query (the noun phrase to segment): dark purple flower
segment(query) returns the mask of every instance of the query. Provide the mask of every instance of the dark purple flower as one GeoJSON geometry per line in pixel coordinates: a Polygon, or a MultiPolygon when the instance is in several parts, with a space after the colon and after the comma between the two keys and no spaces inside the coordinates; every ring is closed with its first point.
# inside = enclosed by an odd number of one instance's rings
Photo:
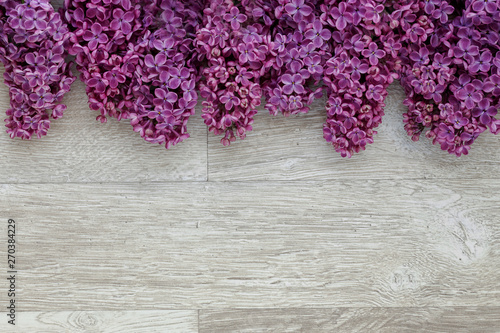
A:
{"type": "Polygon", "coordinates": [[[45,19],[46,19],[47,15],[46,11],[42,10],[35,11],[34,9],[29,8],[24,11],[24,28],[28,30],[35,28],[42,31],[46,29],[47,27],[47,23],[45,19]]]}
{"type": "Polygon", "coordinates": [[[477,0],[472,2],[472,9],[477,12],[480,12],[484,10],[489,13],[494,13],[499,10],[498,9],[497,4],[495,0],[477,0]]]}
{"type": "Polygon", "coordinates": [[[495,96],[500,96],[500,75],[494,74],[485,81],[483,88],[484,91],[488,93],[492,93],[494,97],[495,96]]]}
{"type": "Polygon", "coordinates": [[[113,71],[109,71],[104,74],[104,78],[109,82],[109,86],[114,89],[117,88],[120,83],[124,83],[126,80],[126,76],[121,73],[115,70],[111,70],[113,71]]]}
{"type": "Polygon", "coordinates": [[[170,78],[169,85],[170,90],[171,89],[176,89],[180,86],[182,82],[186,80],[190,77],[190,73],[188,69],[186,68],[181,68],[179,71],[179,68],[173,67],[169,69],[170,78]]]}
{"type": "Polygon", "coordinates": [[[155,94],[156,98],[153,101],[154,105],[159,106],[173,105],[177,100],[178,98],[177,94],[176,94],[172,92],[168,92],[163,89],[159,88],[155,89],[155,94]]]}
{"type": "Polygon", "coordinates": [[[103,31],[101,24],[97,23],[93,23],[91,27],[91,30],[86,30],[83,35],[84,40],[89,42],[88,46],[90,50],[95,50],[97,47],[99,43],[107,43],[108,41],[108,37],[103,31]]]}
{"type": "Polygon", "coordinates": [[[488,50],[486,50],[479,56],[474,57],[474,61],[473,62],[469,67],[469,71],[473,72],[477,72],[479,71],[484,72],[488,72],[491,66],[491,62],[492,58],[491,52],[488,50]]]}
{"type": "Polygon", "coordinates": [[[283,88],[283,92],[288,95],[292,94],[292,92],[296,92],[296,93],[300,94],[304,92],[304,88],[302,84],[302,76],[299,74],[294,74],[293,76],[289,74],[284,74],[281,79],[281,81],[284,85],[283,88]]]}
{"type": "Polygon", "coordinates": [[[443,24],[447,23],[448,19],[448,15],[452,14],[454,10],[454,7],[449,5],[447,2],[443,1],[442,3],[441,1],[440,7],[432,11],[432,17],[436,19],[439,19],[441,24],[443,24]]]}
{"type": "Polygon", "coordinates": [[[384,91],[383,87],[380,85],[374,85],[370,84],[366,92],[366,97],[373,100],[381,102],[384,98],[381,93],[384,91]]]}
{"type": "Polygon", "coordinates": [[[333,7],[331,10],[330,14],[335,21],[336,27],[339,30],[344,30],[346,27],[348,23],[352,23],[353,19],[352,11],[352,7],[344,2],[340,2],[338,7],[333,7]]]}
{"type": "Polygon", "coordinates": [[[43,109],[48,108],[50,104],[54,101],[54,97],[52,93],[48,92],[45,88],[42,87],[37,91],[31,94],[30,95],[30,100],[34,102],[35,103],[35,107],[39,109],[43,109]]]}
{"type": "Polygon", "coordinates": [[[367,73],[369,66],[367,63],[363,62],[356,57],[355,56],[350,62],[349,68],[346,70],[351,71],[351,75],[352,79],[357,81],[361,79],[361,74],[367,73]]]}
{"type": "Polygon", "coordinates": [[[133,12],[125,12],[121,9],[120,8],[116,8],[113,12],[113,20],[110,24],[110,28],[114,30],[122,30],[125,35],[129,34],[130,33],[132,28],[131,23],[134,20],[135,16],[133,12]]]}
{"type": "Polygon", "coordinates": [[[362,140],[366,137],[366,133],[362,130],[358,128],[354,128],[354,129],[347,133],[346,137],[352,140],[355,145],[360,144],[362,140]]]}
{"type": "Polygon", "coordinates": [[[147,67],[155,70],[158,71],[165,65],[167,59],[164,53],[160,53],[155,56],[151,55],[152,54],[147,54],[144,59],[144,62],[147,67]]]}
{"type": "Polygon", "coordinates": [[[383,58],[386,54],[384,50],[378,49],[377,43],[371,42],[368,47],[368,49],[364,49],[362,53],[364,57],[368,58],[371,65],[374,66],[378,64],[379,60],[379,59],[383,58]]]}
{"type": "Polygon", "coordinates": [[[448,121],[453,125],[455,129],[459,129],[463,127],[469,123],[469,120],[466,118],[462,116],[462,112],[458,111],[455,113],[454,113],[449,116],[448,117],[448,121]]]}
{"type": "Polygon", "coordinates": [[[482,99],[478,104],[478,107],[474,108],[472,111],[472,116],[479,118],[480,122],[484,125],[488,125],[491,123],[492,119],[498,112],[497,108],[493,107],[495,106],[490,106],[490,100],[485,98],[486,99],[482,99]]]}
{"type": "Polygon", "coordinates": [[[467,59],[468,57],[472,57],[479,54],[479,49],[477,46],[473,45],[469,39],[461,38],[456,47],[453,48],[453,53],[456,58],[461,58],[463,57],[467,59]]]}
{"type": "MultiPolygon", "coordinates": [[[[239,98],[230,93],[226,94],[225,94],[220,97],[220,102],[225,105],[226,110],[230,110],[234,107],[232,106],[236,106],[240,105],[241,101],[239,98]]],[[[231,126],[229,125],[230,126],[225,126],[227,127],[231,126]]]]}
{"type": "Polygon", "coordinates": [[[280,107],[284,110],[286,110],[288,106],[288,103],[287,96],[282,94],[282,90],[278,88],[276,88],[273,90],[273,94],[272,96],[269,100],[269,102],[275,105],[280,107]]]}
{"type": "Polygon", "coordinates": [[[467,84],[464,88],[464,89],[459,90],[457,94],[456,93],[456,97],[463,101],[464,101],[465,105],[468,109],[472,109],[473,108],[475,104],[479,103],[480,101],[483,97],[481,93],[477,91],[473,84],[467,84]]]}
{"type": "Polygon", "coordinates": [[[230,12],[224,15],[224,19],[229,22],[230,22],[231,26],[234,30],[238,30],[240,27],[241,23],[245,22],[247,20],[247,16],[243,14],[240,14],[239,9],[235,6],[233,6],[230,10],[230,12]]]}
{"type": "Polygon", "coordinates": [[[331,37],[331,33],[328,29],[324,29],[322,24],[320,20],[315,20],[311,29],[310,29],[305,33],[305,37],[313,41],[314,46],[319,47],[321,47],[324,41],[328,41],[331,37]]]}
{"type": "Polygon", "coordinates": [[[454,140],[455,136],[455,131],[453,127],[449,126],[444,123],[440,123],[438,129],[438,137],[448,141],[451,142],[454,140]]]}
{"type": "Polygon", "coordinates": [[[292,15],[294,20],[293,21],[298,22],[302,21],[304,16],[308,16],[312,13],[312,9],[307,5],[306,6],[304,0],[291,0],[291,2],[285,5],[285,9],[291,17],[292,15]]]}

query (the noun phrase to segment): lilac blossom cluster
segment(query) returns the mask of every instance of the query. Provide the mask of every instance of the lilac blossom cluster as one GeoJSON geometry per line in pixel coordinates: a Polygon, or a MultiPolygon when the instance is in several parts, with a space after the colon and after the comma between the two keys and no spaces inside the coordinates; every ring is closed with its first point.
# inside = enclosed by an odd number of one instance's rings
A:
{"type": "Polygon", "coordinates": [[[199,84],[200,95],[204,98],[202,112],[202,116],[210,131],[217,135],[223,135],[220,142],[226,147],[238,137],[244,140],[247,132],[252,130],[253,117],[257,112],[256,107],[261,104],[262,90],[261,82],[271,66],[273,58],[270,53],[272,46],[269,31],[269,27],[272,23],[261,7],[255,4],[260,1],[248,0],[238,1],[212,0],[207,3],[203,11],[203,26],[197,31],[196,48],[202,66],[201,77],[199,84]]]}
{"type": "Polygon", "coordinates": [[[493,0],[471,0],[463,1],[429,0],[420,1],[406,0],[397,4],[391,15],[392,19],[391,24],[397,33],[403,46],[399,53],[403,63],[401,74],[401,82],[407,94],[405,103],[410,108],[404,115],[405,129],[415,142],[427,128],[425,135],[442,149],[458,156],[468,154],[471,145],[480,134],[488,129],[494,134],[500,133],[500,120],[496,118],[500,103],[500,46],[499,42],[500,20],[500,2],[493,0]]]}
{"type": "Polygon", "coordinates": [[[147,142],[163,144],[168,148],[182,141],[189,136],[187,129],[187,122],[197,103],[197,94],[195,90],[195,80],[196,70],[191,61],[194,35],[197,28],[201,7],[200,1],[190,1],[188,6],[177,0],[140,1],[132,0],[116,1],[94,0],[90,3],[86,1],[76,0],[65,0],[66,19],[75,32],[75,37],[70,52],[75,55],[78,69],[81,73],[81,80],[85,82],[90,108],[102,113],[96,118],[104,123],[109,116],[119,119],[129,119],[134,131],[138,132],[147,142]]]}
{"type": "Polygon", "coordinates": [[[321,22],[326,29],[332,29],[331,39],[327,41],[332,50],[332,57],[325,63],[323,79],[327,87],[328,99],[326,104],[327,118],[323,131],[325,140],[333,145],[336,151],[340,153],[342,157],[350,157],[353,153],[365,149],[366,145],[373,142],[374,130],[382,121],[384,101],[388,93],[387,88],[397,76],[394,71],[399,65],[397,58],[398,51],[401,47],[391,30],[389,23],[389,18],[385,10],[385,0],[350,0],[346,1],[326,0],[321,6],[321,22]]]}
{"type": "Polygon", "coordinates": [[[75,79],[69,69],[69,65],[65,62],[67,42],[71,35],[68,31],[67,27],[62,21],[59,13],[55,12],[48,0],[28,0],[21,2],[7,0],[0,0],[0,59],[5,67],[4,80],[9,87],[10,107],[6,112],[8,117],[5,121],[7,130],[11,138],[19,137],[23,139],[31,139],[34,134],[38,139],[47,134],[51,122],[50,118],[55,119],[61,118],[66,107],[61,101],[75,79]]]}
{"type": "Polygon", "coordinates": [[[275,3],[268,4],[275,8],[276,23],[272,30],[272,39],[275,46],[270,50],[274,58],[269,78],[265,85],[265,91],[267,102],[266,107],[273,116],[282,113],[286,116],[308,112],[310,104],[317,98],[322,97],[322,86],[320,82],[323,77],[326,61],[331,58],[331,46],[329,42],[331,37],[331,32],[318,17],[319,1],[315,0],[280,0],[275,3]]]}

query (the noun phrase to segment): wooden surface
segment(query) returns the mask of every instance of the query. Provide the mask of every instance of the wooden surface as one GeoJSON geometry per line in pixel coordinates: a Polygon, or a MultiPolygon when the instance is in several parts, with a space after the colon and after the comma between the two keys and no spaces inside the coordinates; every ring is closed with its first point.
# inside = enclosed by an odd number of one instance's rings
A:
{"type": "MultiPolygon", "coordinates": [[[[500,138],[489,134],[480,136],[468,156],[456,158],[425,141],[414,143],[406,136],[402,124],[402,90],[394,83],[387,101],[386,116],[373,145],[350,159],[343,159],[322,139],[323,104],[318,100],[309,114],[290,118],[272,117],[263,110],[256,116],[255,131],[226,149],[207,129],[198,114],[190,120],[189,127],[192,137],[171,150],[145,143],[126,122],[111,120],[104,125],[95,121],[96,113],[87,108],[83,84],[77,81],[65,100],[69,107],[63,119],[54,122],[46,138],[31,141],[11,140],[2,129],[0,133],[0,232],[4,257],[0,262],[0,279],[6,281],[7,219],[17,220],[17,329],[6,324],[7,282],[0,291],[0,332],[500,332],[500,138]]],[[[0,107],[4,112],[8,105],[7,87],[0,85],[0,107]]]]}

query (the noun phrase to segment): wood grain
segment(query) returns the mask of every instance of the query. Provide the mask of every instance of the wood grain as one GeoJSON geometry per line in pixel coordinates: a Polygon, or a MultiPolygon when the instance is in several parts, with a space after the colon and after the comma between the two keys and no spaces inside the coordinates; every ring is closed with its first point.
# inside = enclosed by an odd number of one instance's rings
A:
{"type": "MultiPolygon", "coordinates": [[[[188,126],[192,137],[169,150],[162,146],[146,143],[132,128],[126,120],[119,122],[110,118],[105,125],[94,120],[98,113],[89,109],[86,100],[84,84],[78,80],[72,85],[72,91],[66,95],[64,101],[69,106],[63,118],[52,122],[48,135],[42,138],[25,141],[18,139],[12,140],[3,128],[0,132],[0,183],[8,183],[115,182],[166,181],[196,180],[202,181],[207,179],[207,130],[200,116],[193,116],[188,126]]],[[[0,109],[3,113],[9,106],[8,89],[4,84],[0,84],[0,109]]],[[[0,64],[0,77],[3,77],[3,68],[0,64]]]]}
{"type": "Polygon", "coordinates": [[[24,333],[28,332],[32,333],[36,332],[51,333],[156,333],[189,333],[198,332],[198,311],[194,310],[149,310],[145,311],[70,311],[48,312],[19,312],[16,327],[6,324],[4,320],[0,321],[0,329],[4,332],[19,332],[24,333]]]}
{"type": "MultiPolygon", "coordinates": [[[[457,180],[298,182],[251,182],[160,184],[68,184],[0,185],[0,220],[11,218],[17,220],[20,302],[24,311],[179,309],[303,307],[355,307],[500,306],[500,240],[499,205],[500,181],[496,179],[467,181],[457,180]]],[[[0,234],[5,234],[6,223],[0,223],[0,234]]],[[[6,293],[0,293],[0,304],[4,304],[6,293]]]]}
{"type": "Polygon", "coordinates": [[[427,333],[498,333],[500,329],[500,307],[442,307],[410,308],[349,308],[327,309],[272,309],[204,310],[200,311],[200,333],[225,333],[230,332],[247,333],[274,332],[278,333],[295,332],[312,332],[319,333],[323,332],[348,333],[374,332],[385,333],[408,333],[412,332],[427,333]]]}
{"type": "Polygon", "coordinates": [[[441,150],[439,146],[433,146],[429,140],[424,137],[418,142],[412,142],[403,128],[402,115],[407,108],[402,104],[404,93],[397,82],[389,87],[390,94],[386,100],[386,114],[375,138],[375,142],[364,151],[348,159],[342,158],[323,138],[323,124],[327,118],[324,110],[325,100],[314,102],[310,113],[288,118],[282,116],[272,117],[262,107],[255,119],[254,131],[250,132],[245,140],[237,141],[229,147],[223,147],[219,142],[220,138],[209,135],[209,179],[216,181],[247,180],[298,180],[373,179],[445,178],[485,178],[500,172],[500,136],[495,136],[489,132],[482,134],[472,146],[470,154],[459,158],[441,150]]]}

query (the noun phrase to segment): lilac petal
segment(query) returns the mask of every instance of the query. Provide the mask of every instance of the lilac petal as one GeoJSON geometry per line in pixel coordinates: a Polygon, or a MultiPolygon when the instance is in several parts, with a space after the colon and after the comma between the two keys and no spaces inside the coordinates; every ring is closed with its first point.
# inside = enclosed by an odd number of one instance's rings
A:
{"type": "Polygon", "coordinates": [[[155,67],[155,64],[153,56],[151,54],[147,54],[145,57],[144,61],[146,65],[146,66],[151,67],[155,67]]]}
{"type": "Polygon", "coordinates": [[[125,35],[127,35],[131,32],[131,28],[132,28],[130,24],[131,23],[129,23],[125,21],[123,21],[122,24],[122,30],[125,35]]]}
{"type": "Polygon", "coordinates": [[[291,94],[293,90],[293,86],[290,84],[288,84],[283,86],[283,93],[284,93],[288,95],[290,95],[291,94]]]}
{"type": "Polygon", "coordinates": [[[289,74],[284,74],[281,79],[281,82],[286,85],[288,85],[292,83],[292,76],[289,74]]]}
{"type": "Polygon", "coordinates": [[[301,14],[305,16],[307,16],[311,14],[312,13],[312,9],[308,6],[307,5],[303,6],[300,10],[301,14]]]}
{"type": "Polygon", "coordinates": [[[296,84],[292,86],[294,87],[293,88],[296,93],[301,94],[305,92],[305,91],[304,87],[300,84],[296,84]]]}

